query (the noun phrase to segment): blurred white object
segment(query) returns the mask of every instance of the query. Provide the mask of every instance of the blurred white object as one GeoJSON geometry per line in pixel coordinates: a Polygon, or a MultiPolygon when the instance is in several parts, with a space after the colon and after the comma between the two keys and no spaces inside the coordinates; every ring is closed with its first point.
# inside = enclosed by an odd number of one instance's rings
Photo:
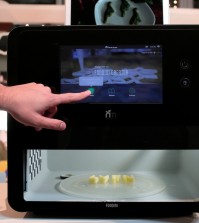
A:
{"type": "Polygon", "coordinates": [[[0,110],[0,130],[7,131],[7,112],[5,111],[0,110]]]}
{"type": "Polygon", "coordinates": [[[65,6],[60,4],[54,5],[45,5],[37,4],[33,5],[25,4],[6,4],[0,0],[0,22],[10,22],[14,24],[28,24],[26,23],[33,24],[60,24],[60,25],[64,24],[65,20],[65,6]]]}
{"type": "Polygon", "coordinates": [[[1,5],[5,4],[4,5],[9,3],[4,0],[0,0],[0,5],[1,5]]]}
{"type": "Polygon", "coordinates": [[[199,24],[199,9],[182,8],[176,8],[178,9],[170,8],[170,24],[199,24]]]}

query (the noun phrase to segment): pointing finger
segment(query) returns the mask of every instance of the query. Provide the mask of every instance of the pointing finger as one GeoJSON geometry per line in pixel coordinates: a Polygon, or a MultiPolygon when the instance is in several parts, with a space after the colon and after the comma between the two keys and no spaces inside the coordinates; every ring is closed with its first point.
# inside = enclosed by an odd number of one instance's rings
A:
{"type": "Polygon", "coordinates": [[[91,95],[91,92],[88,90],[86,90],[86,91],[78,93],[70,93],[60,94],[56,95],[56,99],[57,105],[59,104],[70,103],[80,101],[86,98],[91,95]]]}

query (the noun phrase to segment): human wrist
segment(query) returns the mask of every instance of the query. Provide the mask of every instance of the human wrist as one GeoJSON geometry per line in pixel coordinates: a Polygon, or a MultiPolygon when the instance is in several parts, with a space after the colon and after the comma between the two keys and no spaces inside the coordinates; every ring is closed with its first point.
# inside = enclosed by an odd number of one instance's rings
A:
{"type": "Polygon", "coordinates": [[[0,110],[7,110],[6,95],[7,87],[1,84],[0,85],[0,110]]]}

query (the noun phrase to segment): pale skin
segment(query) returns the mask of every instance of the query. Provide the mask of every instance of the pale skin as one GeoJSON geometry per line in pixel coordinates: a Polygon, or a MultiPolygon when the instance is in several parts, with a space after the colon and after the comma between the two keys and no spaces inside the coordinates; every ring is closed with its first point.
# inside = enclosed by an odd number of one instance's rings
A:
{"type": "Polygon", "coordinates": [[[70,103],[77,102],[86,98],[92,93],[88,90],[83,92],[77,93],[53,94],[50,88],[41,84],[31,83],[19,85],[9,87],[0,85],[0,109],[5,110],[12,115],[13,118],[24,125],[33,127],[38,131],[42,129],[42,128],[55,130],[62,131],[66,129],[66,124],[64,121],[53,118],[57,111],[57,106],[60,104],[70,103]]]}

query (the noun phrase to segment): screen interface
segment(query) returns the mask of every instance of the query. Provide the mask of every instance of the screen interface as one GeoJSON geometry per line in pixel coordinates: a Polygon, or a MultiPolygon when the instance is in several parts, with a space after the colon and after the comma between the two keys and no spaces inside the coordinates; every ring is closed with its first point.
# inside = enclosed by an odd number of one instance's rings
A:
{"type": "Polygon", "coordinates": [[[61,46],[60,51],[61,93],[80,92],[88,89],[92,92],[91,96],[80,102],[83,103],[121,103],[154,104],[163,104],[163,97],[162,93],[163,89],[162,80],[162,45],[135,45],[133,46],[89,46],[85,47],[71,46],[61,46]]]}
{"type": "Polygon", "coordinates": [[[162,24],[164,23],[163,18],[163,0],[71,0],[71,25],[149,25],[162,24]]]}

